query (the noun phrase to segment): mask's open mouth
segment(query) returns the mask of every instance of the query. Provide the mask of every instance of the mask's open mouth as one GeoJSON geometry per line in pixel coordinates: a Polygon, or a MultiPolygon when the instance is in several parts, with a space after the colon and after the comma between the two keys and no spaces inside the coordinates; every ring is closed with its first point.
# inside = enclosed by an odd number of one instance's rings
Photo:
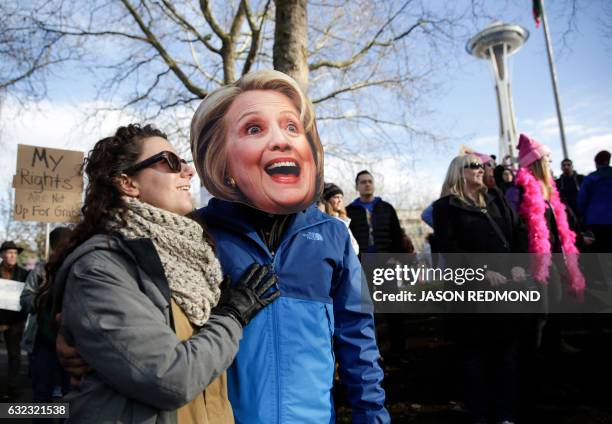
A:
{"type": "Polygon", "coordinates": [[[271,164],[265,167],[265,170],[267,174],[273,177],[276,176],[290,176],[299,177],[300,173],[300,168],[296,161],[279,161],[271,164]]]}

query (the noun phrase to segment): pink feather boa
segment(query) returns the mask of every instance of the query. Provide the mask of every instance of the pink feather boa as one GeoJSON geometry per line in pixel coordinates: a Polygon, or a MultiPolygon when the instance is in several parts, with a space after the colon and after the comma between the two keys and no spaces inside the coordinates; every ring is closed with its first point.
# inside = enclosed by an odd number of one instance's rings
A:
{"type": "MultiPolygon", "coordinates": [[[[526,224],[529,237],[529,253],[536,253],[532,271],[535,280],[542,282],[547,282],[552,258],[549,232],[545,217],[546,204],[541,189],[541,185],[532,173],[527,168],[521,168],[517,173],[516,183],[524,189],[523,197],[519,209],[519,214],[526,224]]],[[[579,252],[575,245],[576,234],[569,228],[565,207],[561,202],[556,188],[553,183],[550,203],[551,203],[556,222],[569,279],[570,287],[575,294],[582,294],[585,286],[585,280],[579,268],[578,259],[579,252]]]]}

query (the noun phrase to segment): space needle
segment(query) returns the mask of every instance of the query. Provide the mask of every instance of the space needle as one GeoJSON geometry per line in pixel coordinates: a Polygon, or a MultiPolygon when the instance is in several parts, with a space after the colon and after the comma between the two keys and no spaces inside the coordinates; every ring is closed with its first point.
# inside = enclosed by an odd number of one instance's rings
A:
{"type": "Polygon", "coordinates": [[[469,40],[466,45],[467,52],[477,58],[489,60],[494,78],[500,127],[498,151],[500,160],[510,154],[513,164],[516,162],[514,148],[517,141],[517,134],[511,88],[511,80],[510,69],[508,65],[508,58],[519,50],[529,37],[529,32],[521,26],[497,21],[492,23],[469,40]]]}

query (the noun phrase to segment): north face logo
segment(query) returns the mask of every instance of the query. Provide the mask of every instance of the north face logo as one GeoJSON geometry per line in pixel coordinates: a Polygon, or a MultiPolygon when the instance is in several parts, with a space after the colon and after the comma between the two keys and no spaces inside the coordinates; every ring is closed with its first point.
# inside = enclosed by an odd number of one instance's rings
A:
{"type": "Polygon", "coordinates": [[[319,241],[323,241],[323,238],[321,234],[316,232],[304,232],[306,233],[301,233],[302,236],[310,240],[319,241]]]}

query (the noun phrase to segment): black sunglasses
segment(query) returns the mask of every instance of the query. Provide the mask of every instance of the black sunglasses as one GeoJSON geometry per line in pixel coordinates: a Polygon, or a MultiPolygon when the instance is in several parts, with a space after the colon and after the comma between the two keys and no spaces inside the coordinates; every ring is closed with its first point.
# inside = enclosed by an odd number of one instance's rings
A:
{"type": "Polygon", "coordinates": [[[484,167],[482,163],[480,163],[472,162],[467,165],[464,166],[464,170],[468,168],[474,170],[480,169],[484,169],[484,167]]]}
{"type": "Polygon", "coordinates": [[[127,174],[131,174],[135,173],[156,163],[164,159],[169,168],[173,173],[177,173],[181,172],[183,164],[188,164],[185,160],[179,157],[174,153],[170,151],[162,151],[140,162],[126,168],[122,172],[127,174]]]}

